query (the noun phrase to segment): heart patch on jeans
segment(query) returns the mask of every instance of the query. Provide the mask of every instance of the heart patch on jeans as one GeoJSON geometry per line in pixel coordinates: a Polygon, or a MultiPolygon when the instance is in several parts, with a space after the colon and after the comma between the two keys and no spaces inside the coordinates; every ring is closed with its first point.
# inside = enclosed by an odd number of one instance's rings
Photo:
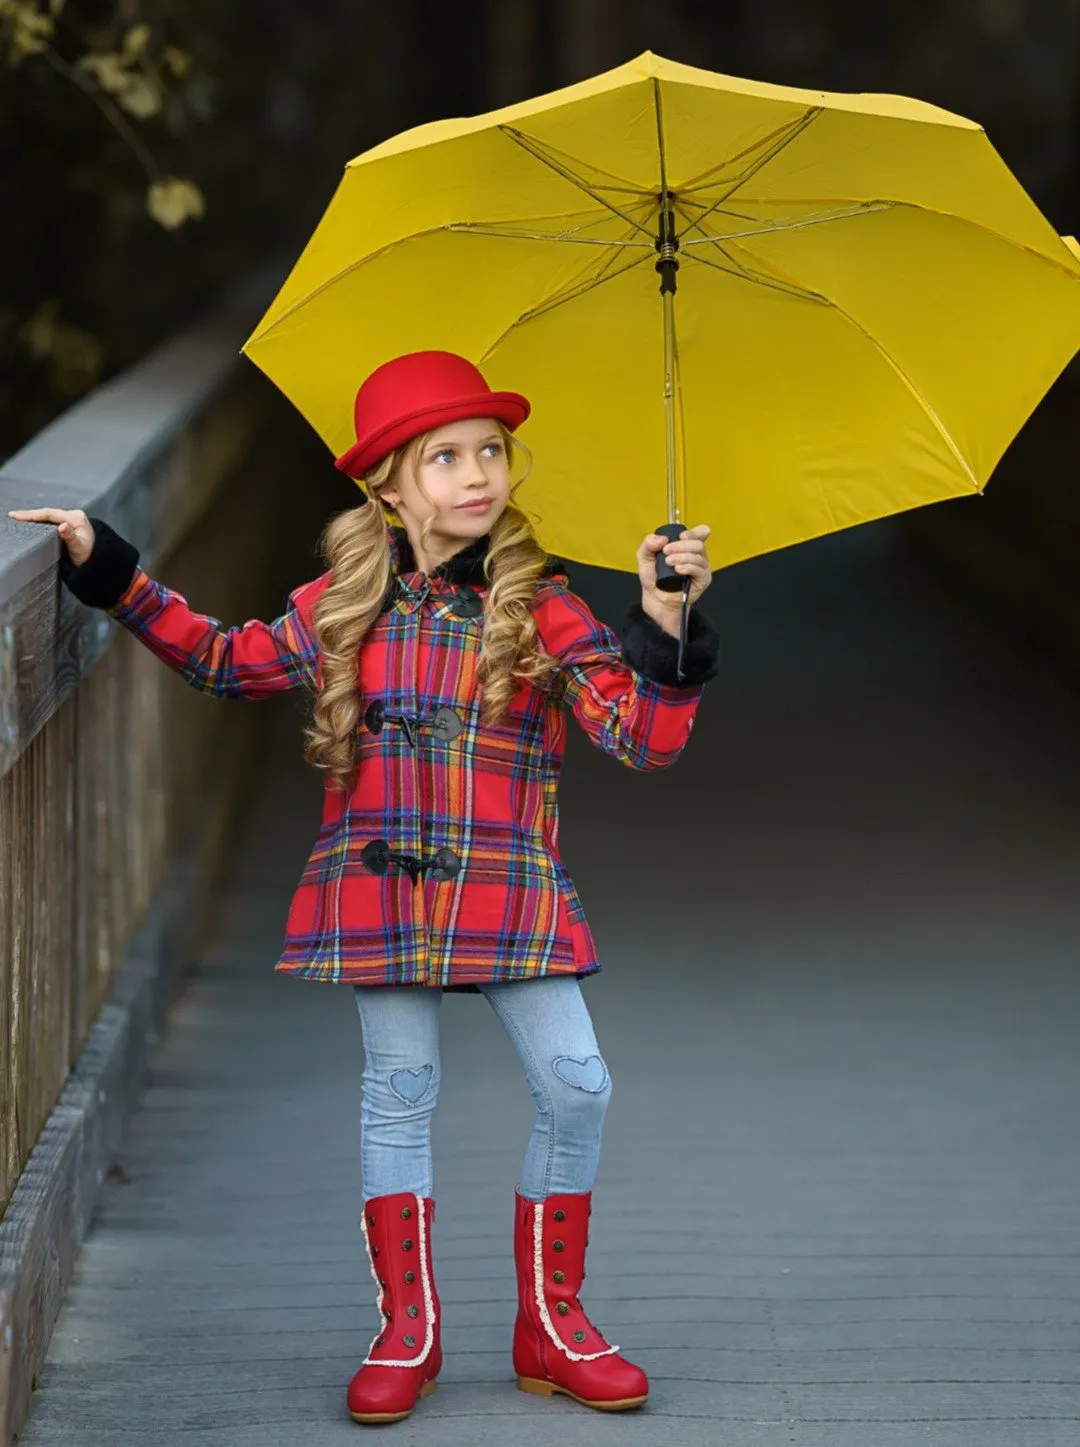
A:
{"type": "Polygon", "coordinates": [[[584,1060],[571,1057],[559,1057],[553,1063],[552,1068],[554,1072],[564,1083],[589,1093],[599,1093],[603,1091],[608,1082],[608,1073],[604,1062],[599,1055],[593,1055],[584,1060]]]}
{"type": "Polygon", "coordinates": [[[418,1103],[428,1091],[432,1083],[433,1069],[432,1065],[425,1065],[417,1069],[399,1069],[390,1074],[388,1083],[392,1092],[405,1103],[414,1105],[418,1103]]]}

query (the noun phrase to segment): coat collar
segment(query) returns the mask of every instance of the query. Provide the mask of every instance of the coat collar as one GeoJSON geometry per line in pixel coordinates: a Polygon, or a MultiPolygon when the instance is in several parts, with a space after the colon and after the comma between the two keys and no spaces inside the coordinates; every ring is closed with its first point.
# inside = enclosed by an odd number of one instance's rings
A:
{"type": "MultiPolygon", "coordinates": [[[[456,586],[487,587],[483,566],[488,550],[490,535],[485,535],[468,544],[449,559],[436,567],[431,574],[431,578],[440,578],[456,586]]],[[[405,528],[391,526],[388,532],[395,572],[401,575],[419,572],[412,546],[405,528]]]]}
{"type": "MultiPolygon", "coordinates": [[[[435,568],[430,577],[444,580],[452,585],[488,588],[488,581],[484,572],[484,563],[489,549],[490,535],[486,534],[468,544],[449,559],[435,568]]],[[[411,543],[405,528],[391,525],[387,530],[395,572],[400,576],[419,573],[411,543]]],[[[549,557],[542,576],[547,577],[567,574],[566,565],[561,558],[549,557]]]]}

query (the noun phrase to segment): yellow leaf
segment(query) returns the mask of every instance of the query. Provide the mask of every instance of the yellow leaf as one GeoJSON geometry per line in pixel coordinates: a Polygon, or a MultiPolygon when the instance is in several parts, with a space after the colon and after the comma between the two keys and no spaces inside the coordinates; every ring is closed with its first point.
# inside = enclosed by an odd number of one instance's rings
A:
{"type": "Polygon", "coordinates": [[[132,27],[124,37],[123,48],[124,57],[129,61],[135,60],[143,52],[152,32],[150,26],[143,23],[132,27]]]}
{"type": "Polygon", "coordinates": [[[10,8],[9,57],[11,65],[16,65],[25,56],[46,50],[47,39],[53,34],[54,24],[52,19],[39,13],[30,4],[16,4],[10,8]]]}
{"type": "Polygon", "coordinates": [[[200,191],[192,182],[170,176],[162,181],[154,182],[148,189],[148,211],[165,229],[176,229],[189,218],[200,219],[205,213],[205,202],[200,191]]]}
{"type": "Polygon", "coordinates": [[[139,119],[145,119],[159,112],[162,106],[162,97],[159,87],[148,77],[138,74],[129,76],[124,89],[118,92],[117,98],[122,108],[139,119]]]}
{"type": "Polygon", "coordinates": [[[184,77],[191,68],[191,57],[183,51],[173,46],[167,46],[164,51],[162,58],[165,65],[176,77],[184,77]]]}
{"type": "Polygon", "coordinates": [[[193,182],[187,181],[181,182],[187,202],[189,215],[194,219],[201,219],[205,214],[206,208],[205,201],[200,189],[193,182]]]}
{"type": "Polygon", "coordinates": [[[82,57],[78,62],[79,67],[91,71],[102,88],[112,94],[120,93],[127,87],[131,78],[125,67],[122,57],[115,53],[97,55],[92,54],[82,57]]]}
{"type": "Polygon", "coordinates": [[[32,3],[17,3],[11,6],[11,12],[15,18],[16,24],[30,31],[46,34],[51,34],[53,30],[53,23],[51,18],[40,14],[32,3]]]}

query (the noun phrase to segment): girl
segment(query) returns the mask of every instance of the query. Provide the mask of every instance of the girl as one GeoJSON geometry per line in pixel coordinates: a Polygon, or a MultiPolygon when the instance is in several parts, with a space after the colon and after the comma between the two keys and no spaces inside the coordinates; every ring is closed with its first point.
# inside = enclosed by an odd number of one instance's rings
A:
{"type": "Polygon", "coordinates": [[[642,594],[618,639],[569,588],[565,569],[541,550],[511,482],[512,434],[530,413],[525,397],[492,390],[471,362],[448,352],[421,352],[397,358],[374,371],[355,396],[356,443],[336,464],[366,488],[366,500],[330,523],[323,542],[329,571],[292,594],[283,617],[226,630],[138,568],[138,552],[100,520],[49,508],[10,513],[16,519],[57,524],[65,546],[60,573],[77,597],[108,612],[193,686],[214,696],[255,698],[302,685],[314,694],[306,758],[326,776],[323,823],[291,904],[279,970],[297,977],[353,985],[365,1051],[362,1102],[363,1233],[377,1290],[382,1326],[347,1392],[348,1411],[360,1423],[397,1422],[434,1389],[441,1364],[440,1313],[429,1244],[434,1211],[430,1127],[440,1081],[437,1028],[442,991],[468,989],[485,995],[521,1059],[537,1107],[516,1201],[514,1241],[519,1300],[512,1357],[520,1389],[610,1411],[638,1407],[647,1400],[648,1378],[603,1339],[580,1305],[590,1206],[611,1082],[577,981],[601,968],[579,898],[559,855],[556,790],[565,741],[564,701],[596,746],[633,768],[656,770],[673,764],[687,742],[704,683],[716,673],[717,637],[704,616],[690,613],[682,683],[676,670],[680,594],[658,591],[654,558],[660,550],[691,583],[692,604],[711,583],[703,525],[673,541],[647,535],[636,553],[642,594]]]}

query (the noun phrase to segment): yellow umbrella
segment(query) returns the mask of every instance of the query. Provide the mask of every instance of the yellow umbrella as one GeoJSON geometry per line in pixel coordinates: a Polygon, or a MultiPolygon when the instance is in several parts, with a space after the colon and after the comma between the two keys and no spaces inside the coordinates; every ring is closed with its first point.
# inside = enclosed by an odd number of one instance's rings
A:
{"type": "Polygon", "coordinates": [[[475,118],[440,121],[399,135],[351,161],[326,214],[244,350],[307,416],[336,455],[352,444],[352,399],[363,376],[395,354],[431,348],[454,350],[478,362],[493,387],[524,391],[535,409],[521,434],[535,453],[535,471],[519,494],[548,550],[587,563],[629,570],[639,542],[665,508],[671,522],[712,524],[711,555],[717,566],[918,505],[981,489],[1016,432],[1080,344],[1080,253],[1050,227],[975,123],[919,101],[892,96],[827,94],[724,77],[648,54],[578,85],[475,118]]]}

